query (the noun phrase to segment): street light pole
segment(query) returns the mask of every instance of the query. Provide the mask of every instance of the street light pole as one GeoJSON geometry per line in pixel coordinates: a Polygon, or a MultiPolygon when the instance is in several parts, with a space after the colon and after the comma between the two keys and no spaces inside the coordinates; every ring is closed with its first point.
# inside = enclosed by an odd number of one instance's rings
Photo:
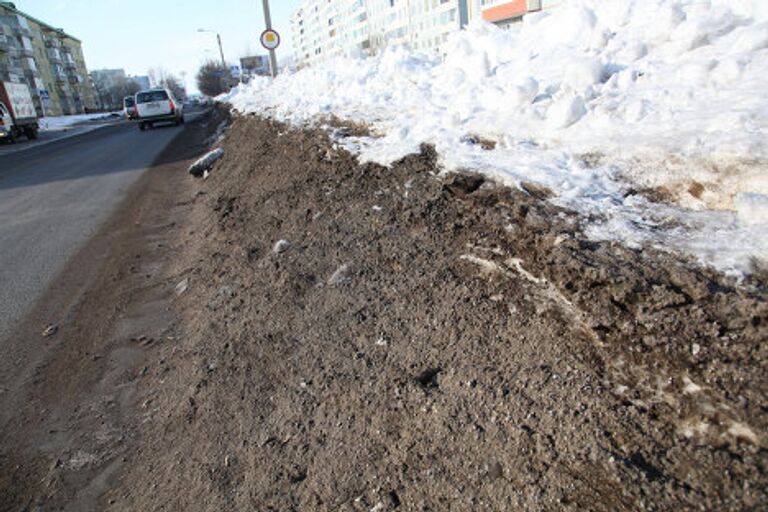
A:
{"type": "MultiPolygon", "coordinates": [[[[265,21],[267,30],[272,30],[272,23],[269,5],[269,0],[262,0],[265,21]]],[[[277,65],[276,54],[274,49],[270,49],[269,52],[270,64],[270,68],[271,74],[273,78],[277,76],[278,70],[277,65]]]]}

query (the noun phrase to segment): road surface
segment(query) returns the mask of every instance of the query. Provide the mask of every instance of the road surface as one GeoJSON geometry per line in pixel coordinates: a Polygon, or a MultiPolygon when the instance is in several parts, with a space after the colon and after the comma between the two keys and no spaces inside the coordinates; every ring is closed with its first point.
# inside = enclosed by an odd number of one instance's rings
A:
{"type": "MultiPolygon", "coordinates": [[[[79,247],[95,233],[130,187],[153,162],[182,128],[169,126],[140,133],[135,124],[125,122],[23,151],[0,155],[0,341],[5,339],[26,310],[45,289],[52,279],[79,247]]],[[[187,121],[199,114],[189,112],[187,121]]]]}

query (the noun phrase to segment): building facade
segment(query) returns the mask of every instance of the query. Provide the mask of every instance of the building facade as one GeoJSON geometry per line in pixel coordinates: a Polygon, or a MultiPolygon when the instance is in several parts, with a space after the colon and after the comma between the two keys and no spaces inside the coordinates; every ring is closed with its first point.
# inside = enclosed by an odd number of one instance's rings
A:
{"type": "Polygon", "coordinates": [[[303,66],[351,52],[375,53],[387,45],[396,44],[407,44],[416,51],[442,53],[442,48],[450,33],[460,29],[474,19],[481,18],[506,28],[520,20],[524,14],[553,6],[561,0],[313,0],[304,0],[291,17],[292,34],[297,64],[303,66]]]}
{"type": "Polygon", "coordinates": [[[12,2],[0,2],[0,80],[26,84],[29,88],[39,116],[52,116],[84,113],[97,110],[98,106],[96,92],[90,80],[81,47],[81,41],[58,28],[53,27],[16,9],[12,2]]]}
{"type": "Polygon", "coordinates": [[[149,76],[144,75],[140,76],[128,76],[128,80],[136,83],[140,90],[145,90],[151,88],[149,76]]]}
{"type": "Polygon", "coordinates": [[[240,72],[243,78],[257,75],[266,76],[270,74],[270,65],[268,56],[264,55],[257,55],[240,58],[240,72]]]}
{"type": "Polygon", "coordinates": [[[548,9],[559,4],[563,0],[480,0],[479,10],[479,14],[484,20],[498,25],[503,28],[514,28],[515,24],[520,22],[525,14],[529,12],[538,11],[544,9],[548,9]]]}

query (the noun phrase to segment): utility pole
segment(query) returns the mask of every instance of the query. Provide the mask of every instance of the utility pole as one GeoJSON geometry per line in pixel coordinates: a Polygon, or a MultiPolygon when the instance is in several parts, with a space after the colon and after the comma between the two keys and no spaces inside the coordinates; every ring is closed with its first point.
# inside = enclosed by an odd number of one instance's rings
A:
{"type": "Polygon", "coordinates": [[[199,28],[197,31],[202,33],[203,32],[213,33],[216,34],[219,49],[220,53],[221,62],[222,66],[225,70],[228,69],[223,52],[223,48],[220,35],[217,31],[199,28]]]}
{"type": "MultiPolygon", "coordinates": [[[[262,0],[264,16],[266,25],[266,29],[270,31],[272,30],[272,23],[269,5],[269,0],[262,0]]],[[[270,67],[271,74],[274,79],[278,72],[276,54],[274,49],[269,49],[270,67]]]]}
{"type": "Polygon", "coordinates": [[[223,69],[227,70],[227,67],[224,56],[223,51],[222,45],[221,38],[219,33],[216,33],[222,64],[223,69]]]}

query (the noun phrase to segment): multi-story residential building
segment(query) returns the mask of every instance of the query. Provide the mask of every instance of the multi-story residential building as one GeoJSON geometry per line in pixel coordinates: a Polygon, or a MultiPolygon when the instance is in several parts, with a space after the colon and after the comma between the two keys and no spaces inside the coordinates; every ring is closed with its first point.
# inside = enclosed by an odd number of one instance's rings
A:
{"type": "Polygon", "coordinates": [[[299,66],[305,65],[350,52],[360,51],[375,53],[386,45],[397,44],[408,44],[413,50],[442,53],[443,44],[451,32],[461,29],[472,19],[481,18],[507,28],[521,19],[524,14],[554,5],[561,0],[313,0],[303,0],[300,6],[291,16],[291,22],[296,60],[299,66]]]}
{"type": "Polygon", "coordinates": [[[496,24],[503,28],[512,28],[521,21],[523,16],[529,12],[536,11],[553,7],[563,0],[480,0],[480,15],[485,20],[496,24]]]}
{"type": "Polygon", "coordinates": [[[12,2],[0,2],[0,80],[27,84],[39,115],[61,115],[81,113],[97,110],[98,106],[95,91],[89,79],[80,40],[29,15],[17,10],[12,2]]]}

